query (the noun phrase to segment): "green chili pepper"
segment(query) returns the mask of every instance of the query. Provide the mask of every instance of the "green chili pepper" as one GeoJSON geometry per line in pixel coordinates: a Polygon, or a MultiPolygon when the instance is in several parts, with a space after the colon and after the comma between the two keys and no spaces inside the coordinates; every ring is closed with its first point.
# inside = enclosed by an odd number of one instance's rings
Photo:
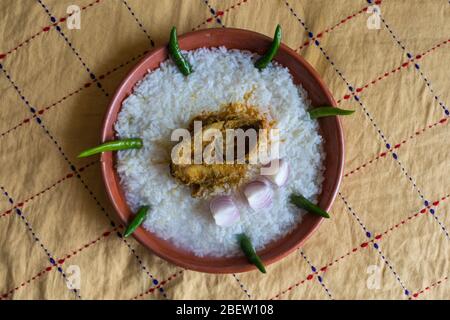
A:
{"type": "Polygon", "coordinates": [[[127,237],[133,233],[142,223],[145,219],[150,208],[149,206],[144,206],[139,209],[139,210],[131,222],[126,229],[124,233],[124,237],[127,237]]]}
{"type": "Polygon", "coordinates": [[[169,47],[169,53],[172,58],[179,69],[185,76],[189,75],[192,71],[192,67],[186,59],[182,54],[180,50],[177,38],[177,34],[176,27],[173,27],[170,34],[169,47]]]}
{"type": "Polygon", "coordinates": [[[348,110],[340,109],[335,107],[331,107],[325,106],[327,107],[321,107],[315,108],[309,111],[309,112],[311,119],[315,119],[323,117],[333,116],[340,115],[349,115],[355,112],[353,111],[355,110],[348,110]]]}
{"type": "Polygon", "coordinates": [[[301,195],[291,194],[290,199],[291,203],[292,203],[299,208],[303,209],[309,212],[309,213],[321,216],[325,218],[330,218],[329,214],[325,211],[316,205],[311,202],[307,199],[301,195]]]}
{"type": "Polygon", "coordinates": [[[282,34],[280,25],[277,25],[274,36],[274,38],[269,49],[261,58],[256,61],[255,66],[257,68],[260,70],[264,69],[270,62],[273,59],[277,52],[280,46],[281,42],[281,38],[282,34]]]}
{"type": "Polygon", "coordinates": [[[256,253],[248,236],[244,234],[239,234],[238,236],[238,240],[241,248],[248,260],[250,262],[256,266],[262,273],[266,273],[266,270],[262,261],[258,255],[256,253]]]}
{"type": "Polygon", "coordinates": [[[142,148],[143,144],[142,139],[138,138],[132,138],[130,139],[125,139],[112,141],[104,143],[98,146],[84,151],[78,155],[78,158],[82,158],[108,151],[112,151],[130,149],[138,149],[142,148]]]}

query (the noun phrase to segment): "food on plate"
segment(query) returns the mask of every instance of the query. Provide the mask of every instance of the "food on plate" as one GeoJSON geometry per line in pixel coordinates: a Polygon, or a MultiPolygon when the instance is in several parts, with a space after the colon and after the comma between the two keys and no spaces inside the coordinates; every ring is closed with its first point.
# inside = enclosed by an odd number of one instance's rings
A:
{"type": "Polygon", "coordinates": [[[250,207],[251,208],[256,211],[262,209],[267,208],[271,206],[273,197],[273,193],[272,189],[268,184],[261,180],[256,180],[248,183],[244,188],[243,192],[245,196],[250,207]]]}
{"type": "Polygon", "coordinates": [[[292,204],[293,204],[299,208],[303,209],[312,214],[318,215],[323,217],[326,218],[330,218],[329,214],[325,211],[313,203],[303,196],[299,194],[291,194],[290,200],[292,204]]]}
{"type": "Polygon", "coordinates": [[[124,233],[124,237],[128,237],[130,235],[142,224],[146,217],[150,208],[150,206],[142,206],[138,211],[131,222],[129,224],[126,229],[124,233]]]}
{"type": "Polygon", "coordinates": [[[128,138],[124,139],[106,142],[98,146],[89,149],[82,152],[78,155],[78,158],[82,158],[94,155],[100,153],[109,151],[113,151],[129,149],[139,149],[143,147],[142,139],[138,138],[128,138]]]}
{"type": "Polygon", "coordinates": [[[192,67],[183,55],[180,50],[178,42],[177,35],[176,27],[173,27],[170,34],[169,45],[169,53],[175,63],[179,69],[183,74],[183,75],[188,76],[192,71],[192,67]]]}
{"type": "Polygon", "coordinates": [[[266,53],[256,61],[255,66],[256,68],[260,69],[260,70],[264,68],[270,63],[277,53],[281,43],[281,39],[282,35],[281,26],[277,25],[274,36],[273,40],[270,47],[266,53]]]}
{"type": "Polygon", "coordinates": [[[287,161],[283,159],[276,159],[271,161],[268,165],[264,165],[266,166],[264,167],[268,169],[268,172],[263,176],[277,186],[281,187],[285,185],[288,179],[289,173],[289,165],[287,161]],[[269,169],[272,168],[274,169],[269,169]]]}
{"type": "MultiPolygon", "coordinates": [[[[321,136],[318,122],[310,119],[308,112],[311,104],[304,89],[299,85],[295,84],[288,69],[272,60],[262,72],[253,65],[260,56],[247,51],[219,48],[202,48],[182,53],[195,70],[186,78],[171,59],[164,61],[159,68],[148,73],[135,87],[133,92],[124,100],[115,125],[117,138],[142,137],[145,147],[140,150],[121,150],[116,153],[116,167],[129,208],[135,211],[143,204],[152,204],[152,214],[145,219],[143,227],[159,237],[172,242],[175,246],[199,256],[228,257],[242,254],[236,239],[237,234],[244,233],[250,238],[255,250],[262,250],[270,243],[292,232],[301,221],[306,212],[288,204],[292,192],[300,193],[315,203],[318,199],[324,177],[324,142],[321,136]],[[234,120],[239,114],[254,129],[261,127],[280,130],[278,134],[246,148],[246,159],[261,146],[279,143],[279,153],[269,157],[268,161],[255,164],[216,164],[208,166],[203,163],[176,167],[172,161],[171,153],[173,148],[189,141],[193,144],[193,137],[189,134],[189,139],[171,141],[173,130],[182,129],[189,133],[194,119],[205,121],[202,127],[210,125],[222,129],[224,119],[234,120]],[[272,194],[272,201],[265,207],[256,211],[250,207],[243,190],[248,183],[263,178],[261,168],[273,159],[282,159],[289,163],[289,178],[282,188],[267,182],[272,194]],[[217,225],[210,208],[210,203],[213,198],[222,195],[231,196],[240,214],[240,220],[226,227],[217,225]]],[[[230,122],[233,128],[242,127],[238,123],[230,122]]]]}
{"type": "Polygon", "coordinates": [[[309,112],[311,119],[316,119],[324,117],[334,116],[341,115],[350,115],[355,112],[353,111],[355,110],[350,110],[340,109],[335,107],[331,107],[323,106],[325,107],[320,107],[312,109],[309,112]]]}
{"type": "Polygon", "coordinates": [[[197,197],[203,196],[208,193],[214,193],[220,190],[229,189],[236,186],[245,178],[250,167],[249,158],[258,150],[258,144],[266,142],[263,138],[257,135],[260,129],[269,129],[274,123],[270,123],[264,114],[260,114],[258,108],[240,103],[229,103],[216,112],[208,111],[194,117],[187,128],[193,138],[180,144],[178,150],[182,153],[188,151],[191,156],[186,159],[184,154],[178,154],[172,157],[170,168],[171,175],[181,183],[190,186],[192,191],[192,196],[197,197]],[[216,143],[220,143],[222,147],[220,153],[211,155],[211,160],[218,159],[212,163],[205,162],[194,164],[196,154],[193,150],[196,145],[195,141],[201,133],[203,137],[200,152],[204,154],[207,149],[216,143]],[[254,143],[246,142],[242,149],[243,153],[239,154],[236,140],[235,129],[244,132],[249,129],[254,129],[256,134],[254,143]],[[200,124],[201,131],[196,135],[193,128],[196,122],[200,124]],[[175,163],[174,160],[179,160],[181,157],[188,163],[175,163]],[[213,131],[215,135],[205,139],[213,131]],[[230,159],[226,159],[227,153],[230,159]]]}
{"type": "Polygon", "coordinates": [[[266,270],[264,265],[262,261],[255,251],[255,250],[248,236],[244,234],[239,234],[237,237],[241,248],[249,262],[255,265],[262,273],[266,273],[266,270]]]}
{"type": "Polygon", "coordinates": [[[86,156],[106,151],[117,151],[115,165],[128,206],[137,213],[125,232],[125,236],[132,234],[140,225],[157,236],[194,255],[216,257],[244,256],[262,272],[266,272],[264,265],[256,252],[293,231],[307,213],[329,218],[329,214],[316,205],[324,179],[324,143],[317,119],[325,116],[346,115],[354,112],[331,107],[313,108],[306,92],[301,85],[294,82],[289,70],[274,60],[281,42],[281,27],[277,26],[274,39],[266,54],[260,56],[252,52],[221,47],[180,51],[175,27],[171,30],[169,46],[170,58],[161,63],[157,69],[150,71],[136,84],[132,93],[124,99],[114,127],[118,139],[84,152],[79,156],[86,156]],[[152,204],[152,215],[148,214],[149,207],[142,204],[152,204]]]}
{"type": "Polygon", "coordinates": [[[232,197],[226,195],[222,195],[213,198],[210,203],[210,209],[215,221],[218,226],[228,227],[239,221],[240,217],[239,209],[238,209],[233,200],[232,197]]]}

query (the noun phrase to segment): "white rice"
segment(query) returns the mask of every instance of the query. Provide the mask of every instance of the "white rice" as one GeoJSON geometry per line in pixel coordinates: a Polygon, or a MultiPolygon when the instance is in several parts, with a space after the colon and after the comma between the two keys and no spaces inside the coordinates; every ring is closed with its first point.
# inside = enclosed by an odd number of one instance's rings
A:
{"type": "Polygon", "coordinates": [[[301,220],[303,213],[288,203],[288,197],[293,192],[297,192],[314,201],[320,193],[323,180],[323,162],[324,158],[323,143],[317,122],[310,119],[307,111],[310,105],[303,87],[294,84],[288,69],[273,63],[260,72],[254,66],[256,55],[246,51],[230,50],[222,48],[200,49],[184,53],[195,71],[187,77],[183,76],[170,59],[162,63],[160,68],[150,73],[136,85],[134,92],[124,102],[115,127],[119,138],[142,137],[145,146],[139,150],[119,151],[117,167],[129,206],[135,211],[139,206],[149,204],[153,207],[143,226],[162,238],[171,241],[177,246],[200,256],[228,256],[240,254],[235,234],[246,233],[257,250],[292,231],[301,220]],[[225,104],[233,102],[243,102],[244,95],[254,89],[248,103],[270,113],[273,118],[277,120],[283,142],[280,146],[280,155],[290,163],[289,180],[283,188],[275,188],[273,203],[270,208],[255,212],[247,206],[238,192],[233,192],[241,213],[240,221],[231,227],[226,228],[217,226],[209,212],[209,200],[192,198],[190,188],[179,184],[170,174],[168,164],[154,164],[153,160],[166,159],[170,151],[167,147],[172,131],[177,128],[186,128],[193,117],[204,111],[215,111],[225,104]]]}

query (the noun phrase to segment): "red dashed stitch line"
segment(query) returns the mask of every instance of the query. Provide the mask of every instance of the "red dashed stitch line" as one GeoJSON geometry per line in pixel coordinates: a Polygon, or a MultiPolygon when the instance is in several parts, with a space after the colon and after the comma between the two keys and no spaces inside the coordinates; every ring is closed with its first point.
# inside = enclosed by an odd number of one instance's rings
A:
{"type": "Polygon", "coordinates": [[[208,23],[212,22],[217,18],[221,17],[222,16],[226,13],[240,6],[250,0],[241,0],[241,1],[222,11],[217,11],[215,15],[205,20],[201,23],[192,29],[192,31],[193,31],[207,24],[208,23]]]}
{"type": "Polygon", "coordinates": [[[424,293],[432,289],[433,288],[438,286],[447,280],[448,280],[448,276],[445,277],[438,281],[417,292],[412,295],[413,296],[409,298],[409,300],[416,299],[419,295],[424,293]]]}
{"type": "Polygon", "coordinates": [[[380,153],[378,156],[361,165],[354,169],[344,175],[344,177],[347,177],[359,171],[364,168],[365,168],[376,161],[382,158],[385,158],[388,152],[391,152],[399,148],[406,143],[411,140],[425,132],[426,130],[430,129],[439,125],[447,124],[448,122],[447,118],[442,118],[437,122],[427,126],[427,127],[421,129],[416,131],[415,133],[404,139],[399,143],[395,145],[394,146],[394,147],[385,152],[380,153]]]}
{"type": "MultiPolygon", "coordinates": [[[[361,250],[362,249],[367,248],[369,243],[372,243],[376,240],[370,240],[372,241],[365,242],[354,248],[350,251],[343,255],[330,262],[324,266],[322,267],[317,271],[313,273],[308,275],[304,280],[300,281],[281,292],[269,300],[271,300],[276,299],[282,295],[304,283],[306,280],[310,280],[317,274],[321,271],[321,272],[325,272],[330,267],[336,264],[340,261],[353,254],[361,250]]],[[[382,238],[377,239],[378,240],[382,238]]]]}
{"type": "Polygon", "coordinates": [[[92,85],[108,76],[116,71],[121,68],[142,57],[149,52],[147,50],[142,53],[136,56],[114,68],[106,73],[99,76],[98,79],[88,82],[87,82],[82,86],[74,91],[66,95],[62,98],[48,106],[39,110],[31,117],[26,118],[16,125],[0,134],[0,138],[1,138],[14,131],[26,124],[30,123],[35,118],[63,102],[69,98],[79,93],[83,90],[90,87],[92,85]]]}
{"type": "MultiPolygon", "coordinates": [[[[70,179],[71,178],[76,174],[73,173],[69,173],[62,178],[58,180],[50,186],[35,194],[29,198],[25,200],[20,202],[13,207],[10,208],[1,214],[0,213],[0,218],[4,217],[11,214],[14,210],[14,209],[23,207],[27,202],[31,201],[57,186],[59,184],[66,180],[70,179]]],[[[96,160],[78,169],[79,172],[83,172],[84,170],[98,162],[98,160],[96,160]]]]}
{"type": "Polygon", "coordinates": [[[16,287],[5,293],[0,296],[0,300],[6,299],[7,298],[13,293],[24,287],[28,284],[44,275],[52,270],[54,266],[50,266],[45,269],[41,271],[31,278],[26,281],[22,283],[16,287]]]}
{"type": "MultiPolygon", "coordinates": [[[[338,23],[333,26],[326,29],[320,32],[314,37],[307,41],[306,41],[300,46],[296,49],[296,51],[300,51],[311,44],[315,42],[314,41],[319,39],[323,37],[324,34],[328,33],[341,26],[352,19],[361,14],[367,11],[368,7],[367,6],[365,7],[359,11],[343,19],[338,23]]],[[[383,1],[379,0],[374,3],[380,6],[382,2],[383,1]]]]}
{"type": "Polygon", "coordinates": [[[425,214],[429,212],[428,210],[432,207],[436,207],[443,201],[447,200],[450,196],[450,195],[447,195],[438,200],[433,202],[432,205],[423,208],[419,211],[408,217],[396,224],[377,236],[380,238],[384,236],[403,225],[407,223],[413,219],[416,218],[421,215],[425,214]]]}
{"type": "MultiPolygon", "coordinates": [[[[450,38],[435,45],[426,51],[421,54],[416,55],[415,57],[409,60],[405,61],[399,66],[395,68],[390,71],[386,72],[370,82],[360,87],[356,88],[355,92],[360,93],[369,87],[377,83],[402,70],[414,65],[414,62],[421,59],[430,53],[441,47],[446,44],[450,43],[450,38]]],[[[337,101],[338,104],[345,100],[351,99],[352,95],[350,94],[345,94],[342,98],[337,101]]]]}
{"type": "MultiPolygon", "coordinates": [[[[75,13],[71,13],[71,14],[65,16],[61,18],[56,22],[43,28],[38,32],[28,38],[22,42],[12,49],[5,53],[0,53],[0,60],[2,60],[12,53],[16,51],[20,48],[27,44],[40,35],[47,32],[51,30],[52,27],[54,27],[67,20],[67,18],[74,14],[75,13]]],[[[93,6],[101,1],[102,0],[97,0],[87,5],[80,8],[81,10],[82,11],[93,6]]]]}
{"type": "MultiPolygon", "coordinates": [[[[370,86],[375,84],[380,81],[401,70],[409,65],[409,63],[406,64],[406,66],[404,62],[402,65],[388,72],[386,72],[382,75],[361,87],[356,88],[355,93],[360,93],[370,86]]],[[[345,94],[342,98],[337,101],[338,104],[342,102],[343,100],[347,100],[351,98],[353,94],[345,94]]]]}
{"type": "Polygon", "coordinates": [[[106,238],[112,233],[118,230],[124,228],[121,224],[119,226],[109,231],[104,232],[103,234],[96,239],[86,244],[79,249],[73,250],[71,254],[68,254],[61,259],[57,259],[57,265],[51,265],[42,270],[35,275],[31,278],[23,282],[19,285],[5,293],[0,296],[0,300],[8,298],[10,295],[34,281],[53,270],[59,266],[63,265],[69,258],[73,257],[85,249],[93,245],[98,242],[102,239],[106,238]]]}
{"type": "Polygon", "coordinates": [[[67,260],[71,258],[86,249],[98,242],[102,239],[109,237],[111,234],[123,228],[123,225],[120,225],[109,231],[104,232],[103,234],[96,239],[84,245],[79,248],[74,250],[70,253],[65,255],[64,257],[57,260],[58,264],[61,265],[67,260]]]}
{"type": "MultiPolygon", "coordinates": [[[[288,292],[304,283],[308,280],[311,280],[314,276],[320,272],[325,272],[330,267],[336,264],[347,257],[370,246],[368,245],[377,241],[381,241],[384,236],[415,218],[428,212],[428,209],[432,207],[430,206],[424,208],[412,215],[406,218],[393,226],[382,233],[375,235],[373,239],[362,243],[345,254],[339,257],[322,267],[317,271],[307,276],[306,279],[300,281],[282,291],[269,300],[273,300],[278,298],[288,292]]],[[[450,195],[446,195],[438,201],[434,201],[432,205],[436,207],[440,204],[440,202],[449,199],[450,195]]]]}
{"type": "Polygon", "coordinates": [[[281,292],[275,296],[269,299],[272,300],[279,298],[282,295],[303,284],[308,281],[310,281],[315,277],[313,276],[319,272],[317,271],[314,273],[310,274],[304,279],[292,285],[285,290],[281,292]]]}
{"type": "Polygon", "coordinates": [[[441,42],[424,52],[422,54],[416,55],[415,59],[418,60],[419,60],[424,56],[434,51],[438,48],[449,43],[450,43],[450,39],[448,39],[441,42]]]}
{"type": "Polygon", "coordinates": [[[157,286],[153,287],[146,291],[132,298],[131,299],[131,300],[135,300],[139,298],[141,298],[146,295],[152,293],[156,290],[163,286],[170,281],[174,279],[178,276],[182,274],[184,271],[185,270],[181,270],[169,277],[165,280],[160,282],[157,286]]]}

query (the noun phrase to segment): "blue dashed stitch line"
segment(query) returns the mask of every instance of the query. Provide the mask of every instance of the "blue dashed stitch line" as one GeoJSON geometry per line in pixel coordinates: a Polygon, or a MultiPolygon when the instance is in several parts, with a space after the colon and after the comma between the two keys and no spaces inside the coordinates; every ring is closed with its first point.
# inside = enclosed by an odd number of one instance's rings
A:
{"type": "MultiPolygon", "coordinates": [[[[76,176],[80,181],[84,187],[90,194],[94,199],[99,206],[100,204],[97,199],[90,190],[76,168],[68,158],[62,148],[54,137],[43,123],[40,117],[36,117],[35,119],[39,126],[43,129],[46,134],[57,148],[59,152],[67,163],[76,176]]],[[[0,63],[0,69],[14,88],[20,98],[25,104],[34,115],[35,113],[34,108],[30,104],[9,74],[3,67],[0,63]]],[[[115,227],[114,223],[111,219],[106,211],[102,207],[102,210],[106,215],[111,222],[111,226],[115,227]]]]}
{"type": "Polygon", "coordinates": [[[225,25],[224,25],[219,17],[217,17],[216,16],[216,10],[210,5],[208,0],[203,0],[203,1],[208,8],[210,12],[213,17],[216,17],[216,18],[216,22],[222,26],[224,29],[225,27],[225,25]]]}
{"type": "Polygon", "coordinates": [[[399,282],[403,289],[403,293],[408,296],[410,295],[410,291],[407,289],[397,273],[394,269],[392,265],[387,259],[382,252],[378,244],[375,243],[374,246],[375,249],[393,274],[398,282],[399,282]]]}
{"type": "MultiPolygon", "coordinates": [[[[424,81],[426,85],[426,86],[433,96],[434,100],[436,100],[443,110],[446,116],[450,116],[450,112],[447,107],[435,92],[429,80],[421,70],[419,63],[415,63],[414,65],[416,70],[418,70],[421,77],[424,81]]],[[[391,35],[395,42],[401,47],[403,51],[407,51],[405,47],[402,43],[394,33],[392,29],[387,23],[384,18],[380,15],[382,23],[383,23],[385,27],[391,35]]],[[[409,59],[411,60],[413,56],[414,55],[408,52],[406,54],[409,59]]]]}
{"type": "MultiPolygon", "coordinates": [[[[372,117],[368,111],[365,107],[360,98],[356,95],[353,95],[355,99],[362,108],[365,114],[368,118],[374,127],[377,131],[382,140],[385,142],[386,146],[390,146],[385,136],[381,130],[376,124],[372,117]]],[[[334,69],[345,83],[346,83],[349,90],[353,92],[353,86],[351,86],[345,77],[340,70],[336,67],[334,63],[326,52],[320,45],[319,41],[316,41],[316,45],[333,67],[334,69]]],[[[411,182],[422,200],[426,200],[423,195],[421,191],[412,177],[408,173],[399,160],[397,155],[395,153],[394,159],[400,167],[402,171],[405,175],[411,182]]],[[[293,12],[292,8],[290,8],[289,4],[285,1],[286,5],[291,9],[291,12],[293,12]]],[[[298,16],[296,16],[297,20],[302,21],[298,16]]],[[[309,31],[308,30],[304,24],[301,25],[305,26],[305,30],[309,31]]],[[[389,149],[391,148],[387,148],[389,152],[393,151],[389,149]]]]}
{"type": "MultiPolygon", "coordinates": [[[[387,28],[388,31],[396,43],[401,47],[403,51],[406,51],[406,49],[405,47],[399,40],[393,32],[386,23],[384,19],[384,18],[381,17],[381,13],[380,15],[381,19],[383,23],[387,28]]],[[[407,53],[407,57],[408,55],[410,53],[407,53]]]]}
{"type": "MultiPolygon", "coordinates": [[[[386,139],[385,135],[376,123],[372,116],[369,112],[368,110],[362,102],[359,96],[355,94],[354,93],[354,98],[360,106],[362,108],[363,112],[369,120],[372,125],[377,132],[378,134],[385,144],[388,144],[387,137],[386,139]]],[[[320,43],[316,44],[316,45],[319,49],[321,52],[333,67],[335,71],[345,83],[346,83],[349,90],[352,91],[353,88],[348,81],[341,71],[337,68],[335,64],[331,59],[329,55],[326,52],[320,45],[320,43]]]]}
{"type": "MultiPolygon", "coordinates": [[[[319,283],[325,291],[327,295],[328,295],[330,299],[334,300],[329,289],[328,289],[324,283],[323,278],[320,276],[318,276],[317,279],[319,283]]],[[[300,254],[310,267],[313,273],[314,271],[314,274],[317,270],[316,267],[312,265],[312,264],[306,256],[302,250],[300,250],[300,254]]]]}
{"type": "Polygon", "coordinates": [[[417,70],[418,70],[419,74],[426,84],[426,86],[433,96],[435,101],[438,103],[443,110],[446,116],[450,116],[450,112],[447,107],[442,101],[439,97],[435,92],[431,84],[431,83],[420,68],[420,65],[416,63],[415,65],[417,70]]]}
{"type": "Polygon", "coordinates": [[[444,233],[447,239],[450,239],[449,233],[448,232],[444,225],[439,219],[436,214],[436,211],[434,209],[430,209],[429,211],[432,215],[432,216],[436,221],[439,225],[441,229],[444,233]]]}
{"type": "MultiPolygon", "coordinates": [[[[0,64],[0,70],[5,76],[13,87],[21,99],[25,104],[33,115],[34,114],[36,113],[34,106],[33,108],[30,103],[22,93],[22,92],[18,87],[9,74],[3,67],[4,66],[0,64]]],[[[58,147],[58,149],[66,161],[68,161],[73,171],[73,166],[68,159],[66,155],[63,151],[62,149],[48,130],[44,125],[39,117],[35,118],[38,123],[43,129],[50,138],[54,144],[58,147]]]]}
{"type": "MultiPolygon", "coordinates": [[[[350,91],[353,92],[353,88],[339,69],[335,65],[335,64],[331,59],[324,49],[320,46],[320,42],[316,40],[315,44],[332,66],[337,73],[346,84],[350,91]]],[[[362,108],[364,112],[369,119],[383,141],[385,142],[386,146],[390,146],[390,145],[379,127],[378,127],[368,111],[363,104],[358,96],[354,95],[355,99],[362,108]]],[[[303,22],[296,14],[290,6],[288,2],[285,0],[286,5],[305,29],[307,31],[309,31],[305,24],[303,22]]],[[[399,277],[393,269],[391,265],[384,259],[386,264],[390,267],[391,270],[399,281],[404,290],[405,293],[409,294],[409,293],[404,286],[399,277]]],[[[366,231],[366,235],[371,234],[366,231]]]]}
{"type": "Polygon", "coordinates": [[[139,26],[142,31],[143,31],[150,42],[151,46],[154,47],[155,45],[154,41],[153,40],[141,22],[137,17],[135,13],[131,8],[127,2],[126,0],[122,0],[122,3],[126,6],[128,10],[135,20],[136,22],[139,26]]]}
{"type": "MultiPolygon", "coordinates": [[[[426,86],[430,91],[434,97],[435,100],[437,101],[444,111],[444,112],[447,117],[450,113],[445,105],[439,98],[435,93],[428,79],[421,70],[419,63],[415,63],[415,67],[419,72],[419,73],[426,84],[426,86]]],[[[429,203],[424,197],[414,181],[411,176],[407,173],[405,169],[399,160],[397,155],[394,152],[393,155],[394,159],[398,162],[400,166],[402,171],[413,184],[417,191],[418,191],[419,195],[424,202],[425,206],[429,206],[429,203]]],[[[403,50],[403,51],[407,51],[406,48],[405,47],[394,33],[391,28],[383,17],[380,18],[386,28],[389,32],[395,41],[403,50]]],[[[441,228],[447,238],[450,239],[449,234],[443,223],[439,219],[434,213],[433,216],[441,228]]],[[[413,55],[411,53],[407,52],[407,55],[410,60],[413,55]]]]}
{"type": "MultiPolygon", "coordinates": [[[[130,244],[123,238],[121,233],[117,231],[119,239],[120,238],[123,239],[123,240],[129,249],[135,257],[136,258],[139,265],[150,278],[155,286],[158,285],[159,281],[152,275],[143,263],[142,259],[138,256],[134,248],[132,248],[130,244]]],[[[160,287],[160,291],[164,297],[164,298],[168,299],[167,295],[162,286],[160,287]]]]}
{"type": "MultiPolygon", "coordinates": [[[[381,256],[386,265],[387,265],[393,274],[396,279],[402,287],[404,293],[409,292],[405,287],[405,286],[397,273],[389,263],[385,257],[382,253],[377,242],[373,242],[373,246],[381,256]]],[[[360,225],[364,231],[366,236],[370,239],[372,235],[369,231],[368,233],[367,230],[363,223],[358,216],[351,207],[348,202],[342,195],[339,191],[339,195],[344,202],[348,211],[355,217],[360,225]]]]}
{"type": "MultiPolygon", "coordinates": [[[[353,94],[353,88],[340,70],[336,67],[334,63],[329,56],[321,46],[319,41],[315,40],[315,44],[333,67],[335,71],[347,85],[347,86],[353,94]]],[[[357,95],[353,95],[355,99],[362,108],[365,114],[368,118],[375,129],[385,143],[387,143],[385,136],[381,130],[378,127],[370,114],[363,104],[361,103],[360,99],[357,95]]],[[[286,0],[285,4],[298,21],[304,28],[308,33],[310,35],[314,36],[312,32],[309,31],[309,29],[300,17],[296,13],[286,0]]]]}
{"type": "MultiPolygon", "coordinates": [[[[50,133],[47,128],[43,125],[42,121],[38,116],[36,118],[37,123],[41,126],[52,141],[57,147],[60,152],[64,158],[69,164],[71,168],[75,173],[78,179],[82,182],[83,186],[89,193],[93,198],[98,206],[99,206],[110,222],[110,223],[114,228],[115,224],[112,220],[109,215],[90,189],[89,189],[87,185],[83,180],[73,164],[69,160],[65,154],[62,149],[58,144],[56,140],[50,133]]],[[[27,99],[23,96],[20,90],[11,78],[5,71],[0,63],[0,68],[3,72],[10,82],[14,87],[21,98],[29,108],[32,113],[35,113],[35,109],[31,106],[27,99]]],[[[86,68],[92,78],[96,80],[95,76],[86,65],[68,40],[62,32],[58,30],[60,33],[68,43],[81,62],[86,68]]],[[[37,0],[51,18],[52,22],[55,22],[56,20],[51,14],[45,5],[41,0],[37,0]]],[[[140,263],[139,263],[145,272],[147,271],[141,261],[140,263]]],[[[140,262],[140,258],[135,254],[136,259],[140,262]]],[[[100,89],[101,85],[98,81],[97,83],[100,89]]],[[[123,240],[128,246],[128,242],[124,239],[123,240]]],[[[106,96],[108,94],[105,92],[106,96]]]]}
{"type": "Polygon", "coordinates": [[[241,281],[237,276],[237,275],[233,273],[234,274],[232,274],[235,279],[239,285],[242,291],[246,294],[249,299],[251,299],[251,296],[248,290],[247,289],[241,281]]]}
{"type": "MultiPolygon", "coordinates": [[[[95,75],[90,69],[81,57],[80,55],[74,47],[73,45],[64,33],[59,25],[55,25],[55,29],[65,41],[68,45],[73,53],[75,54],[77,58],[89,74],[92,79],[97,81],[96,84],[99,89],[108,97],[109,95],[104,89],[102,85],[98,80],[95,75]]],[[[41,6],[45,11],[50,18],[51,22],[54,23],[56,22],[56,19],[49,10],[42,0],[36,0],[41,6]]]]}
{"type": "MultiPolygon", "coordinates": [[[[28,230],[31,234],[34,240],[44,251],[48,258],[50,263],[54,266],[57,266],[57,264],[49,250],[46,248],[31,226],[31,225],[28,221],[23,214],[23,212],[18,208],[14,209],[16,213],[25,224],[28,230]]],[[[14,200],[12,198],[8,193],[3,186],[0,186],[0,188],[3,194],[8,200],[11,204],[14,204],[14,200]]],[[[65,285],[67,282],[67,276],[61,267],[57,267],[58,272],[60,273],[63,278],[65,285]]],[[[71,290],[75,295],[78,299],[82,299],[77,289],[71,289],[71,290]]]]}
{"type": "Polygon", "coordinates": [[[369,231],[356,213],[350,206],[348,202],[343,196],[340,191],[338,194],[341,199],[345,204],[347,207],[349,211],[357,221],[365,233],[368,238],[371,238],[371,232],[369,231]]]}
{"type": "MultiPolygon", "coordinates": [[[[44,130],[46,134],[58,149],[58,150],[65,160],[69,165],[71,169],[87,191],[94,200],[96,204],[101,210],[105,215],[109,221],[111,226],[115,228],[115,224],[106,210],[101,204],[97,198],[87,185],[76,168],[71,162],[68,158],[63,150],[56,140],[45,126],[40,118],[36,116],[36,120],[40,127],[44,130]]],[[[34,109],[10,76],[6,71],[0,63],[0,69],[17,92],[21,99],[33,114],[34,109]]],[[[128,246],[128,242],[124,239],[123,240],[128,246]]],[[[135,255],[138,260],[137,254],[135,255]]],[[[143,267],[143,271],[147,271],[144,269],[143,267]]]]}
{"type": "Polygon", "coordinates": [[[399,165],[402,172],[412,184],[414,188],[418,194],[421,199],[423,200],[425,205],[428,206],[425,204],[429,202],[425,199],[425,198],[420,189],[417,185],[415,181],[409,173],[407,172],[399,158],[397,154],[391,151],[393,158],[397,163],[399,165]]]}
{"type": "Polygon", "coordinates": [[[289,10],[294,16],[298,21],[304,28],[308,33],[309,31],[309,29],[308,28],[303,21],[303,20],[299,18],[297,14],[289,4],[286,0],[285,3],[285,4],[289,10]]]}

